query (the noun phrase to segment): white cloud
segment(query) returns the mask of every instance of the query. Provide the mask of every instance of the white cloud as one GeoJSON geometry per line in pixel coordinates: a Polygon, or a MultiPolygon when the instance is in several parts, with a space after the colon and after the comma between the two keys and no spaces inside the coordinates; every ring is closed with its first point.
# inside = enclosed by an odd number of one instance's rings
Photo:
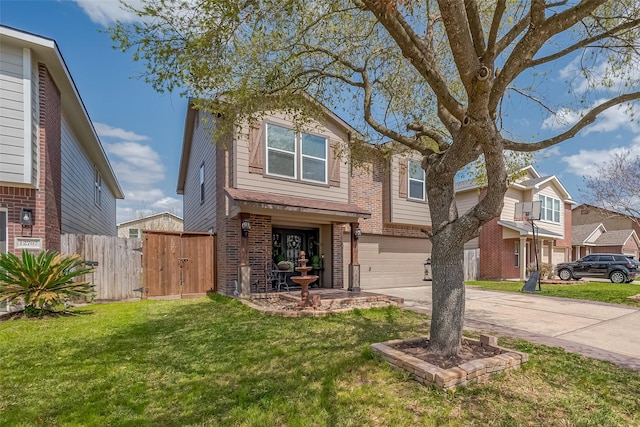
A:
{"type": "Polygon", "coordinates": [[[640,78],[640,69],[637,67],[638,59],[637,55],[630,60],[625,60],[615,59],[623,64],[617,63],[610,64],[606,59],[598,63],[592,64],[583,63],[584,59],[582,56],[577,56],[572,62],[559,71],[559,77],[569,83],[576,94],[582,95],[590,91],[616,91],[614,92],[628,91],[626,85],[630,82],[637,82],[640,78]]]}
{"type": "Polygon", "coordinates": [[[634,140],[634,145],[607,150],[580,150],[577,154],[566,156],[561,158],[567,165],[567,171],[578,176],[589,177],[595,176],[601,168],[603,164],[611,160],[612,156],[617,153],[624,153],[629,152],[633,156],[640,155],[640,136],[634,140]]]}
{"type": "Polygon", "coordinates": [[[118,223],[164,211],[168,211],[182,217],[182,199],[167,196],[162,188],[166,175],[166,169],[160,156],[151,145],[138,142],[148,140],[148,137],[131,131],[100,123],[96,125],[96,130],[100,136],[114,140],[114,142],[103,143],[116,176],[124,191],[125,199],[118,201],[116,214],[118,223]]]}
{"type": "MultiPolygon", "coordinates": [[[[92,21],[105,27],[116,21],[129,22],[135,22],[140,20],[137,15],[125,9],[121,3],[117,0],[75,0],[92,21]]],[[[138,0],[127,0],[124,2],[136,8],[142,5],[142,1],[138,0]]]]}
{"type": "Polygon", "coordinates": [[[94,127],[99,137],[104,138],[115,138],[130,141],[139,141],[148,140],[149,138],[143,135],[139,135],[133,132],[124,130],[120,128],[115,128],[105,124],[101,123],[94,122],[94,127]]]}
{"type": "MultiPolygon", "coordinates": [[[[625,129],[634,132],[640,132],[640,127],[636,121],[632,121],[631,117],[638,117],[640,110],[636,104],[633,105],[621,104],[610,108],[598,115],[596,122],[584,128],[581,135],[586,135],[593,132],[611,132],[625,129]]],[[[594,107],[604,102],[604,98],[595,102],[589,107],[579,111],[567,109],[561,109],[554,115],[548,117],[543,121],[542,128],[545,129],[558,130],[567,128],[579,121],[581,117],[594,107]]]]}

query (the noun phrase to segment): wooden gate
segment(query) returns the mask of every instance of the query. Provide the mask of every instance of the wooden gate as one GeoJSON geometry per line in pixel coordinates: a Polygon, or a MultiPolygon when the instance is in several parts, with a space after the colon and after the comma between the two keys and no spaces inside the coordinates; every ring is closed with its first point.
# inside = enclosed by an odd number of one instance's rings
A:
{"type": "Polygon", "coordinates": [[[215,235],[208,233],[186,232],[150,231],[143,231],[143,256],[144,286],[145,296],[149,298],[160,297],[185,298],[201,296],[210,291],[216,291],[215,250],[215,235]]]}

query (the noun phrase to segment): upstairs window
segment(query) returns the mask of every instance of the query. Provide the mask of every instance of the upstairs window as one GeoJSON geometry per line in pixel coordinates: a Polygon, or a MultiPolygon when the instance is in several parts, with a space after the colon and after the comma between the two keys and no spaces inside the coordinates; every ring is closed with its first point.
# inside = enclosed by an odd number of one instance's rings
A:
{"type": "Polygon", "coordinates": [[[410,161],[408,165],[408,197],[412,199],[425,201],[425,172],[419,162],[410,161]]]}
{"type": "Polygon", "coordinates": [[[291,129],[272,124],[266,124],[266,150],[267,166],[266,173],[270,175],[326,184],[327,180],[327,168],[328,146],[327,139],[318,135],[296,132],[291,129]]]}
{"type": "Polygon", "coordinates": [[[541,212],[540,219],[544,221],[552,222],[556,223],[560,223],[560,200],[550,197],[542,195],[539,195],[539,200],[541,203],[541,212]]]}
{"type": "Polygon", "coordinates": [[[102,178],[100,173],[97,168],[98,167],[94,167],[94,202],[96,206],[100,207],[101,205],[102,182],[102,178]]]}

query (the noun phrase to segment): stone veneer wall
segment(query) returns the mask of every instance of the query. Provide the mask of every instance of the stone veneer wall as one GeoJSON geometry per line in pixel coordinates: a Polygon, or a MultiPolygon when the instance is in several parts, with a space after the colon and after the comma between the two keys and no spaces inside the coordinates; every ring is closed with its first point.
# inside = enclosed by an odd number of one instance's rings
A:
{"type": "Polygon", "coordinates": [[[421,337],[408,340],[394,340],[371,345],[372,352],[390,363],[393,367],[410,373],[416,381],[426,385],[434,385],[438,388],[453,390],[458,386],[465,386],[472,383],[484,383],[488,381],[489,377],[497,373],[517,369],[528,360],[528,354],[497,346],[497,337],[481,335],[480,340],[476,340],[468,338],[462,338],[469,344],[476,345],[500,353],[491,357],[470,361],[455,367],[443,369],[394,348],[396,346],[413,342],[422,342],[429,337],[421,337]]]}

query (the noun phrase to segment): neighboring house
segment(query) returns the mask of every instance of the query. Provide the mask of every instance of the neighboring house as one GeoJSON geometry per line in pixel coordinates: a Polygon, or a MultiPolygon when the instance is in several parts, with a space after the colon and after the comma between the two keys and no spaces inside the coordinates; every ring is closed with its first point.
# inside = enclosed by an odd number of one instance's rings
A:
{"type": "MultiPolygon", "coordinates": [[[[526,279],[526,267],[535,262],[532,226],[527,222],[515,221],[515,204],[521,202],[539,201],[541,205],[541,219],[533,222],[537,227],[539,262],[553,264],[570,260],[571,246],[571,206],[575,204],[568,192],[555,176],[540,176],[533,167],[529,166],[523,171],[525,175],[509,185],[505,196],[503,209],[500,216],[481,227],[478,238],[472,240],[465,245],[465,250],[479,250],[480,267],[479,272],[479,279],[526,279]]],[[[457,183],[456,198],[458,208],[461,214],[477,204],[484,190],[477,185],[474,180],[457,183]]]]}
{"type": "Polygon", "coordinates": [[[307,253],[307,258],[320,257],[323,268],[317,271],[320,286],[327,288],[369,289],[390,284],[386,280],[395,278],[406,283],[418,284],[422,279],[424,261],[430,251],[430,245],[423,230],[429,226],[428,210],[424,201],[407,201],[407,195],[400,197],[399,175],[390,180],[385,171],[385,160],[373,161],[370,168],[353,168],[337,154],[344,151],[354,129],[329,110],[324,110],[324,116],[295,130],[290,117],[279,113],[271,113],[258,123],[242,126],[226,139],[212,145],[212,128],[217,121],[190,106],[187,112],[177,191],[183,195],[184,230],[216,232],[217,236],[217,276],[219,292],[232,294],[237,280],[241,292],[257,289],[254,284],[264,284],[272,262],[284,259],[296,262],[302,249],[307,253]],[[417,208],[422,218],[415,218],[406,212],[417,208]],[[404,277],[409,269],[413,271],[411,277],[404,277]]]}
{"type": "Polygon", "coordinates": [[[632,256],[637,259],[640,253],[640,239],[636,231],[631,229],[621,230],[607,230],[602,223],[594,224],[574,225],[572,230],[573,260],[581,258],[592,253],[618,253],[632,256]]]}
{"type": "Polygon", "coordinates": [[[598,239],[607,231],[602,223],[598,223],[594,224],[572,225],[572,253],[571,260],[576,260],[592,253],[597,244],[598,239]]]}
{"type": "Polygon", "coordinates": [[[183,231],[183,219],[169,212],[163,212],[124,222],[117,224],[118,233],[118,237],[127,238],[142,238],[142,231],[147,230],[174,231],[183,231]]]}
{"type": "Polygon", "coordinates": [[[572,214],[572,221],[573,225],[595,224],[602,223],[608,231],[617,230],[635,230],[637,235],[640,235],[640,219],[635,217],[608,210],[587,204],[581,204],[573,209],[572,214]]]}
{"type": "Polygon", "coordinates": [[[0,25],[0,252],[19,252],[22,248],[60,250],[60,233],[71,233],[116,235],[116,200],[124,197],[65,63],[55,41],[0,25]]]}

